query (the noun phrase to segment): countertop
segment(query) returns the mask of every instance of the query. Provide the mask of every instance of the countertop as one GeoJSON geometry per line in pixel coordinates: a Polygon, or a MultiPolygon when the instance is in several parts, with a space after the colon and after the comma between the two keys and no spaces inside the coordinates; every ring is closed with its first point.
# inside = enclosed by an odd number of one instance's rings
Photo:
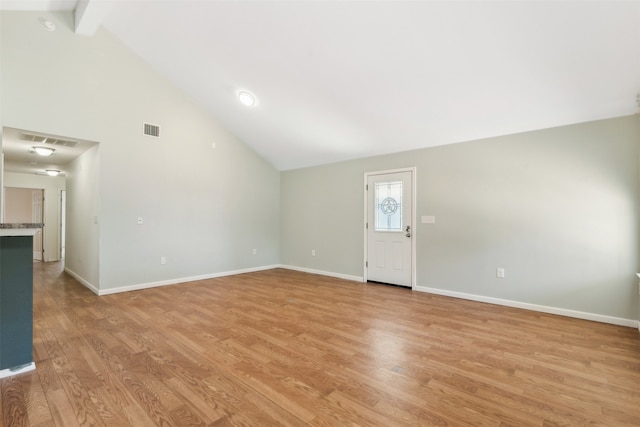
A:
{"type": "Polygon", "coordinates": [[[40,223],[0,223],[0,236],[31,236],[35,234],[39,229],[43,228],[44,224],[40,223]]]}

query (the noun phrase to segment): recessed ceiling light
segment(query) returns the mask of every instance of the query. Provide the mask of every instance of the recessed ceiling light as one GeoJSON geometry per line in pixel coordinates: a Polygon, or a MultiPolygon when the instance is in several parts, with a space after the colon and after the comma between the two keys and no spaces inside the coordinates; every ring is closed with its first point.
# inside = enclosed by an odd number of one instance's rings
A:
{"type": "Polygon", "coordinates": [[[54,177],[59,175],[60,173],[60,171],[58,170],[51,170],[49,169],[45,171],[47,175],[54,177]]]}
{"type": "Polygon", "coordinates": [[[43,20],[42,23],[46,30],[52,32],[56,30],[56,24],[49,20],[43,20]]]}
{"type": "Polygon", "coordinates": [[[256,101],[256,98],[250,93],[246,91],[239,91],[237,95],[239,100],[243,105],[248,106],[250,107],[254,105],[256,101]]]}
{"type": "Polygon", "coordinates": [[[51,148],[47,147],[34,146],[31,150],[41,156],[49,156],[53,154],[55,150],[51,148]]]}

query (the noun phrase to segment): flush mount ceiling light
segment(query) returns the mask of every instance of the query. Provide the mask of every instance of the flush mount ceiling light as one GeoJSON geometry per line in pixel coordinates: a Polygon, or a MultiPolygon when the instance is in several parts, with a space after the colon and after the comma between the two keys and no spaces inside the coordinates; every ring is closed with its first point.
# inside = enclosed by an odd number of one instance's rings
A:
{"type": "Polygon", "coordinates": [[[45,171],[47,175],[54,177],[59,175],[60,173],[60,171],[59,170],[55,170],[49,169],[45,171]]]}
{"type": "Polygon", "coordinates": [[[56,30],[56,24],[49,20],[41,20],[42,24],[45,28],[48,31],[52,32],[56,30]]]}
{"type": "Polygon", "coordinates": [[[242,90],[244,91],[239,91],[237,95],[241,103],[246,106],[250,107],[254,105],[256,101],[256,98],[252,94],[247,91],[242,90]]]}
{"type": "Polygon", "coordinates": [[[48,147],[34,146],[33,148],[32,146],[32,151],[41,156],[51,156],[54,152],[56,150],[48,147]]]}

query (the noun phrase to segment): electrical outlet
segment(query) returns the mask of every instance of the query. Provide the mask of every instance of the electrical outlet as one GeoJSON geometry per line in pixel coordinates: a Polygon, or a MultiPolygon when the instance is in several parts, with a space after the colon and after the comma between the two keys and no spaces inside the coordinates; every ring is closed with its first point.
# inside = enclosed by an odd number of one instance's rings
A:
{"type": "Polygon", "coordinates": [[[165,265],[167,262],[167,258],[164,256],[163,255],[160,259],[160,263],[161,265],[165,265]]]}
{"type": "Polygon", "coordinates": [[[252,251],[252,253],[253,255],[257,255],[257,249],[254,248],[252,251]]]}
{"type": "Polygon", "coordinates": [[[316,256],[316,250],[314,249],[311,250],[311,255],[314,256],[316,256]]]}
{"type": "Polygon", "coordinates": [[[138,225],[142,225],[143,223],[143,217],[139,216],[137,219],[137,223],[138,225]]]}
{"type": "Polygon", "coordinates": [[[496,273],[496,277],[499,278],[504,278],[505,276],[505,269],[503,268],[497,268],[496,273]]]}

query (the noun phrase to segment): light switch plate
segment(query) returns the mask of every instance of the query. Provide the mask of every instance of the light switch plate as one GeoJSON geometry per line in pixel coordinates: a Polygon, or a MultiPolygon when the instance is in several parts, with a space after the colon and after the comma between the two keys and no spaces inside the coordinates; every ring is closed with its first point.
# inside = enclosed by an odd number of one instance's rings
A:
{"type": "Polygon", "coordinates": [[[435,216],[429,215],[425,215],[421,217],[421,223],[430,224],[434,224],[435,222],[435,216]]]}

